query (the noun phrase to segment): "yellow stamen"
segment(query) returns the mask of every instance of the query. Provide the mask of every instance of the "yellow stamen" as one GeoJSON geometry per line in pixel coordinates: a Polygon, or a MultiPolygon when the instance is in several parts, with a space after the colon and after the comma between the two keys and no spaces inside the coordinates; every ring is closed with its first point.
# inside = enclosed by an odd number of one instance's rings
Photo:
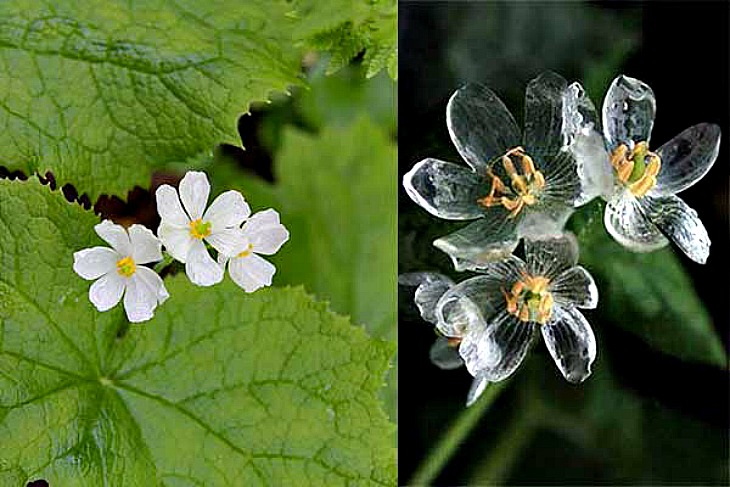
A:
{"type": "Polygon", "coordinates": [[[202,239],[211,235],[211,226],[210,222],[204,222],[199,218],[189,223],[190,229],[190,235],[198,239],[202,239]]]}
{"type": "Polygon", "coordinates": [[[521,280],[516,281],[509,292],[503,289],[502,291],[506,304],[507,312],[524,322],[533,321],[544,325],[551,318],[554,301],[552,295],[549,291],[550,280],[543,276],[532,276],[523,272],[521,280]]]}
{"type": "Polygon", "coordinates": [[[635,144],[634,148],[629,152],[628,147],[624,144],[619,145],[613,152],[610,157],[610,161],[616,172],[618,180],[629,189],[632,194],[637,197],[644,197],[656,184],[656,179],[661,167],[661,158],[655,153],[648,150],[648,145],[646,141],[642,141],[635,144]]]}
{"type": "Polygon", "coordinates": [[[253,248],[253,245],[249,243],[247,249],[241,252],[236,256],[240,258],[241,258],[249,256],[252,252],[253,248]]]}
{"type": "Polygon", "coordinates": [[[125,277],[131,277],[136,271],[136,265],[133,259],[129,255],[116,262],[117,273],[125,277]]]}

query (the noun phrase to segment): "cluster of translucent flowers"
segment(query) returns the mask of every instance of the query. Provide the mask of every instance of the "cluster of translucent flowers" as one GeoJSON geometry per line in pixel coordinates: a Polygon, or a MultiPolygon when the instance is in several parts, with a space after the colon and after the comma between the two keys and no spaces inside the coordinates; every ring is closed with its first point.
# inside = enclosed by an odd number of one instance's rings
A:
{"type": "Polygon", "coordinates": [[[211,187],[204,172],[186,172],[179,185],[179,191],[168,185],[161,185],[156,192],[157,207],[161,220],[156,237],[149,229],[137,224],[125,228],[106,219],[95,227],[95,231],[111,248],[100,246],[84,249],[74,253],[74,271],[86,280],[95,280],[89,291],[89,299],[99,311],[110,310],[124,297],[124,308],[130,322],[142,322],[152,318],[155,308],[169,297],[162,279],[154,270],[143,265],[163,260],[163,248],[174,259],[184,264],[186,274],[192,283],[201,286],[210,286],[222,282],[226,266],[234,282],[249,293],[272,283],[275,267],[257,254],[272,255],[289,239],[289,233],[279,221],[279,215],[274,209],[268,209],[252,215],[248,204],[240,193],[232,190],[222,193],[206,208],[211,187]],[[210,249],[217,251],[217,260],[211,256],[210,249]]]}
{"type": "Polygon", "coordinates": [[[468,166],[428,158],[419,162],[404,176],[403,185],[410,198],[430,213],[446,220],[475,220],[455,232],[435,240],[434,245],[449,255],[457,271],[470,270],[480,274],[456,284],[446,276],[432,273],[402,274],[400,283],[416,287],[415,300],[424,320],[434,324],[440,337],[431,349],[431,360],[445,370],[464,365],[475,379],[466,404],[470,404],[484,391],[487,384],[508,378],[522,362],[538,328],[555,363],[568,381],[581,382],[589,376],[596,353],[595,335],[578,308],[596,308],[599,296],[591,275],[578,265],[577,241],[563,229],[574,209],[599,196],[607,201],[603,222],[609,234],[629,251],[652,251],[673,242],[692,260],[704,264],[709,254],[710,239],[696,212],[675,195],[703,177],[714,163],[719,150],[720,130],[717,125],[703,123],[690,127],[652,152],[649,145],[657,105],[651,87],[636,79],[619,75],[610,85],[603,104],[601,121],[580,83],[569,84],[559,75],[548,72],[529,82],[526,93],[524,133],[520,133],[513,117],[496,95],[483,85],[466,85],[454,93],[447,106],[447,127],[454,145],[468,166]],[[523,240],[525,261],[512,254],[523,240]]]}

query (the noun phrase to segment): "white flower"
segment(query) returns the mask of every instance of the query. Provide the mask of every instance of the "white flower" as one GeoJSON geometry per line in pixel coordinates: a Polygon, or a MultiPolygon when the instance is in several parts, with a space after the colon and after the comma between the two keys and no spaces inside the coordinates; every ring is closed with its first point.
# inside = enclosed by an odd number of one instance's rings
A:
{"type": "Polygon", "coordinates": [[[130,322],[140,322],[150,320],[157,305],[163,303],[169,296],[161,278],[151,269],[141,265],[162,260],[161,243],[150,230],[140,225],[134,224],[128,230],[108,220],[94,226],[97,234],[112,247],[92,247],[74,253],[74,271],[86,280],[95,280],[89,291],[89,299],[99,311],[107,311],[113,307],[124,297],[124,308],[130,322]]]}
{"type": "Polygon", "coordinates": [[[256,254],[271,255],[276,253],[279,249],[289,238],[289,231],[280,223],[278,214],[273,208],[257,213],[247,220],[242,229],[244,244],[235,252],[230,255],[219,253],[218,261],[222,269],[228,264],[229,273],[233,281],[249,293],[262,287],[271,285],[273,276],[276,270],[275,266],[256,254]]]}
{"type": "Polygon", "coordinates": [[[158,235],[168,252],[177,260],[185,264],[186,274],[195,285],[210,286],[221,281],[223,277],[223,268],[210,256],[204,242],[208,243],[222,255],[232,255],[245,244],[240,226],[250,213],[250,208],[240,193],[232,190],[224,192],[216,198],[206,211],[206,206],[211,188],[205,173],[192,171],[186,173],[179,185],[179,192],[169,185],[161,185],[156,192],[157,208],[161,218],[158,235]]]}

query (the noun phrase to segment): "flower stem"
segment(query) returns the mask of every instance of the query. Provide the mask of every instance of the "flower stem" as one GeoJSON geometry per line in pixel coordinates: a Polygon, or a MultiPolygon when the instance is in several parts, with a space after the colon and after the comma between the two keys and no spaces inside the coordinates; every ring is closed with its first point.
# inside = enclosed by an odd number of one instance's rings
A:
{"type": "Polygon", "coordinates": [[[154,271],[159,274],[174,261],[173,257],[168,253],[163,251],[162,256],[163,254],[163,260],[157,263],[153,268],[154,271]]]}
{"type": "Polygon", "coordinates": [[[428,485],[432,483],[482,416],[490,407],[505,387],[508,381],[503,381],[491,384],[475,404],[463,411],[449,429],[441,438],[436,446],[429,453],[427,457],[418,468],[408,484],[412,486],[428,485]]]}

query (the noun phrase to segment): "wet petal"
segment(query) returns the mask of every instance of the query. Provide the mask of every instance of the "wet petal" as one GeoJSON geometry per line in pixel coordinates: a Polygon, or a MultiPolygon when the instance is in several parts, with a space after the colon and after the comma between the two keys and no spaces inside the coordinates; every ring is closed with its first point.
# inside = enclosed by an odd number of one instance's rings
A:
{"type": "Polygon", "coordinates": [[[447,107],[447,125],[452,141],[463,158],[472,168],[480,174],[484,174],[489,161],[496,157],[504,154],[507,150],[520,145],[521,139],[520,131],[514,119],[497,95],[483,85],[475,84],[468,84],[456,91],[449,100],[447,107]]]}
{"type": "Polygon", "coordinates": [[[408,273],[399,275],[398,281],[400,285],[411,286],[417,286],[414,295],[414,299],[415,303],[418,308],[423,319],[431,323],[436,324],[435,308],[438,301],[448,289],[454,286],[454,282],[449,278],[441,274],[426,272],[421,272],[417,273],[408,273]]]}
{"type": "Polygon", "coordinates": [[[205,212],[203,220],[211,223],[212,231],[229,227],[239,227],[250,214],[250,208],[242,195],[238,191],[230,190],[219,195],[205,212]]]}
{"type": "Polygon", "coordinates": [[[585,380],[591,373],[591,366],[596,356],[596,342],[592,329],[582,314],[576,308],[564,308],[556,306],[553,313],[553,319],[541,328],[542,334],[547,348],[564,377],[571,383],[579,383],[585,380]]]}
{"type": "Polygon", "coordinates": [[[524,147],[527,153],[533,155],[553,155],[563,146],[562,128],[563,124],[563,94],[567,87],[567,82],[563,77],[553,72],[545,72],[529,82],[526,90],[525,107],[525,122],[524,147]]]}
{"type": "Polygon", "coordinates": [[[430,349],[429,353],[429,357],[432,363],[443,370],[452,370],[463,366],[463,361],[460,355],[459,356],[458,347],[450,346],[448,338],[442,337],[438,337],[430,349]]]}
{"type": "Polygon", "coordinates": [[[95,226],[94,228],[97,234],[122,256],[131,256],[131,246],[128,233],[122,226],[114,223],[110,220],[105,220],[95,226]]]}
{"type": "Polygon", "coordinates": [[[459,351],[469,372],[475,377],[481,374],[490,381],[500,381],[511,375],[517,368],[524,358],[529,348],[535,329],[535,324],[531,322],[523,322],[506,311],[499,313],[487,326],[480,329],[470,331],[462,340],[459,351]]]}
{"type": "Polygon", "coordinates": [[[204,239],[216,250],[220,253],[227,256],[233,256],[244,250],[248,244],[248,242],[244,236],[243,231],[237,227],[232,228],[226,228],[219,230],[214,230],[212,234],[204,239]]]}
{"type": "Polygon", "coordinates": [[[543,173],[545,180],[545,186],[540,192],[538,197],[541,205],[550,204],[559,204],[571,207],[577,204],[583,196],[583,190],[581,184],[581,179],[578,170],[578,164],[574,153],[566,149],[544,158],[539,161],[539,168],[543,173]]]}
{"type": "Polygon", "coordinates": [[[276,270],[275,266],[269,262],[255,254],[251,254],[245,257],[234,258],[229,261],[229,273],[234,282],[249,293],[265,286],[270,286],[276,270]]]}
{"type": "Polygon", "coordinates": [[[107,273],[115,270],[117,261],[122,257],[115,251],[107,247],[94,247],[81,250],[74,253],[74,260],[73,269],[78,275],[87,280],[94,280],[107,273]]]}
{"type": "Polygon", "coordinates": [[[91,285],[89,292],[89,298],[92,304],[96,307],[98,311],[104,312],[115,306],[120,300],[125,288],[125,279],[116,272],[110,272],[100,278],[91,285]]]}
{"type": "Polygon", "coordinates": [[[645,215],[637,199],[626,190],[615,195],[607,204],[604,215],[604,223],[608,232],[618,243],[631,250],[639,252],[646,252],[655,250],[668,244],[667,240],[658,229],[645,215]]]}
{"type": "Polygon", "coordinates": [[[643,141],[649,142],[656,111],[656,104],[653,92],[649,86],[637,79],[621,75],[614,79],[609,88],[603,103],[602,120],[604,134],[610,150],[622,143],[638,142],[643,141]]]}
{"type": "Polygon", "coordinates": [[[469,407],[476,402],[486,389],[490,382],[484,375],[477,375],[472,382],[470,389],[468,393],[466,403],[466,407],[469,407]]]}
{"type": "Polygon", "coordinates": [[[180,262],[185,263],[191,247],[196,240],[190,233],[189,227],[181,227],[168,224],[163,221],[158,228],[158,235],[167,252],[180,262]]]}
{"type": "Polygon", "coordinates": [[[274,209],[268,209],[257,213],[247,220],[243,227],[243,233],[249,242],[253,247],[253,251],[260,254],[269,255],[275,254],[289,238],[289,232],[279,221],[279,215],[274,209]]]}
{"type": "Polygon", "coordinates": [[[598,302],[598,291],[595,283],[592,277],[587,270],[580,266],[575,266],[563,272],[551,282],[549,289],[553,296],[555,302],[564,306],[574,306],[582,308],[595,309],[598,302]]]}
{"type": "Polygon", "coordinates": [[[506,211],[502,211],[501,207],[490,208],[486,216],[448,235],[434,241],[432,245],[447,253],[451,258],[457,271],[479,269],[491,262],[499,261],[510,255],[520,241],[516,233],[516,228],[519,218],[511,219],[506,218],[506,211]]]}
{"type": "Polygon", "coordinates": [[[139,273],[135,273],[132,277],[127,280],[126,291],[124,297],[124,306],[127,317],[129,321],[134,323],[146,321],[152,318],[158,302],[158,289],[149,284],[144,273],[142,278],[139,273]]]}
{"type": "Polygon", "coordinates": [[[689,258],[698,263],[704,264],[709,256],[710,240],[707,231],[698,216],[695,210],[691,208],[677,196],[665,196],[655,197],[647,195],[642,200],[642,206],[645,210],[648,218],[655,225],[685,253],[689,258]]]}
{"type": "Polygon", "coordinates": [[[576,265],[579,253],[577,241],[572,234],[567,233],[558,236],[524,240],[527,269],[529,274],[543,276],[553,279],[566,270],[576,265]]]}
{"type": "Polygon", "coordinates": [[[201,240],[194,240],[187,255],[185,265],[186,273],[191,282],[199,286],[209,286],[219,283],[223,278],[223,270],[218,264],[209,254],[205,246],[201,240]]]}
{"type": "Polygon", "coordinates": [[[716,159],[719,151],[721,131],[719,126],[713,124],[701,123],[687,129],[659,148],[656,153],[661,157],[662,165],[657,177],[657,183],[653,191],[658,194],[669,195],[683,191],[698,181],[710,170],[716,159]]]}
{"type": "Polygon", "coordinates": [[[169,298],[169,294],[164,286],[164,282],[160,276],[153,270],[144,266],[139,266],[135,275],[142,280],[148,288],[154,291],[156,295],[157,303],[161,304],[169,298]]]}
{"type": "Polygon", "coordinates": [[[162,242],[147,228],[138,224],[133,224],[128,230],[132,248],[132,257],[136,264],[143,264],[160,261],[163,257],[161,251],[162,242]]]}
{"type": "Polygon", "coordinates": [[[403,178],[403,185],[407,193],[412,200],[430,213],[440,218],[454,220],[465,220],[479,218],[486,210],[477,203],[478,198],[485,197],[489,190],[489,183],[482,177],[463,166],[430,158],[427,158],[416,164],[403,178]]]}
{"type": "Polygon", "coordinates": [[[177,190],[171,186],[166,184],[160,186],[155,193],[156,198],[157,210],[163,222],[169,225],[174,225],[183,227],[187,227],[190,219],[183,209],[177,190]]]}
{"type": "Polygon", "coordinates": [[[208,199],[210,191],[210,187],[206,173],[195,171],[188,171],[180,182],[179,187],[180,198],[185,209],[192,220],[201,218],[205,209],[208,199]]]}

